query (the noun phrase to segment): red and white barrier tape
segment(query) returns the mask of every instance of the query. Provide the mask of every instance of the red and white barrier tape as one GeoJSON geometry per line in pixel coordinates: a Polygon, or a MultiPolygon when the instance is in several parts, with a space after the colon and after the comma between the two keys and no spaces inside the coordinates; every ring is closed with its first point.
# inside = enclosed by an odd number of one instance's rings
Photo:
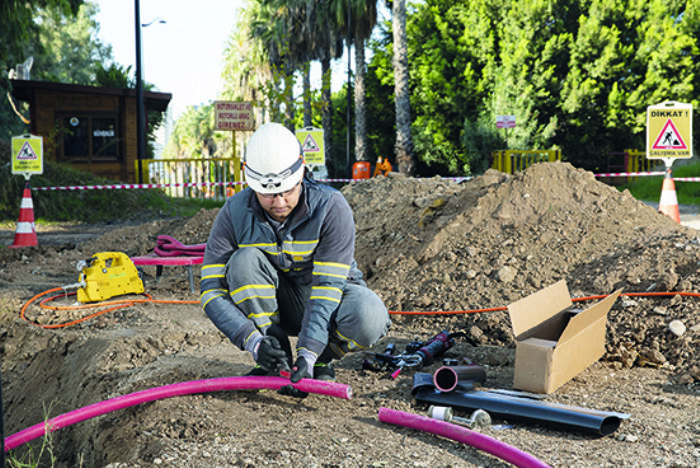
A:
{"type": "Polygon", "coordinates": [[[100,190],[123,189],[148,189],[157,188],[180,187],[210,186],[233,185],[241,185],[246,183],[244,182],[213,182],[209,183],[185,183],[163,184],[129,184],[107,185],[70,186],[54,187],[32,187],[33,190],[46,190],[50,191],[59,190],[100,190]]]}
{"type": "Polygon", "coordinates": [[[660,171],[658,172],[645,172],[623,173],[618,173],[596,174],[593,176],[597,177],[621,177],[652,176],[665,175],[665,171],[660,171]]]}
{"type": "MultiPolygon", "coordinates": [[[[163,184],[128,184],[106,185],[71,186],[49,187],[32,187],[32,190],[41,191],[72,190],[101,190],[124,189],[140,189],[167,188],[171,187],[224,186],[243,185],[248,184],[245,182],[211,182],[207,183],[185,183],[163,184]]],[[[666,174],[665,170],[655,172],[612,173],[594,174],[595,177],[627,177],[650,176],[662,176],[666,174]]],[[[370,180],[368,179],[318,179],[319,182],[331,182],[352,183],[370,180]]],[[[682,178],[673,178],[674,181],[683,182],[700,182],[700,177],[686,177],[682,178]]],[[[443,179],[458,182],[472,179],[473,175],[469,177],[443,177],[443,179]]]]}
{"type": "MultiPolygon", "coordinates": [[[[184,183],[162,184],[128,184],[106,185],[67,186],[51,187],[32,187],[32,190],[41,191],[74,190],[103,190],[126,189],[149,189],[158,188],[181,187],[188,187],[205,186],[209,187],[216,186],[224,186],[243,185],[248,184],[245,182],[209,182],[205,183],[184,183]]],[[[369,179],[318,179],[319,182],[338,182],[351,183],[358,182],[369,179]]],[[[445,177],[444,180],[452,180],[458,182],[471,179],[473,177],[445,177]]]]}

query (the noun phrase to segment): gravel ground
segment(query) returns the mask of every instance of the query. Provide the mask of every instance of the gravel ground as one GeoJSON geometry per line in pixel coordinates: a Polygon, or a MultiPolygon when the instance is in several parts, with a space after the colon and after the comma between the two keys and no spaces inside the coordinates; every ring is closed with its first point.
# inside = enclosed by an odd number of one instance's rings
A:
{"type": "MultiPolygon", "coordinates": [[[[695,228],[678,224],[628,195],[596,181],[593,175],[564,163],[538,164],[512,177],[492,171],[462,184],[442,179],[415,180],[393,174],[346,187],[342,191],[354,209],[357,232],[356,257],[370,284],[392,311],[393,329],[371,352],[380,352],[391,342],[401,351],[413,340],[426,340],[442,330],[465,333],[443,357],[480,364],[486,370],[485,390],[513,390],[515,339],[506,311],[466,313],[481,308],[499,308],[563,279],[575,298],[624,290],[608,315],[605,356],[544,400],[629,415],[612,434],[604,436],[494,414],[492,426],[475,430],[555,467],[633,466],[688,467],[700,465],[700,415],[698,408],[700,373],[696,358],[700,342],[696,292],[700,291],[700,242],[695,228]],[[683,325],[682,333],[670,326],[674,321],[683,325]],[[408,315],[410,311],[431,312],[427,315],[408,315]]],[[[109,226],[63,226],[39,231],[39,247],[0,250],[0,336],[6,437],[55,416],[107,399],[175,383],[243,375],[254,363],[216,331],[190,293],[185,269],[169,267],[157,283],[151,266],[144,269],[146,292],[159,302],[140,303],[105,313],[71,327],[49,328],[87,314],[83,309],[49,310],[28,301],[44,291],[77,282],[75,263],[98,252],[120,250],[133,257],[151,251],[159,234],[169,234],[187,245],[205,242],[217,210],[204,210],[190,219],[154,221],[137,225],[109,226]]],[[[367,353],[355,353],[336,363],[338,383],[352,387],[352,400],[315,395],[299,400],[268,391],[220,391],[163,399],[112,412],[53,432],[50,443],[55,462],[44,453],[39,466],[182,467],[253,467],[262,466],[377,467],[400,466],[430,467],[511,466],[499,457],[460,442],[378,421],[381,407],[426,416],[428,407],[416,401],[411,391],[415,372],[433,373],[442,363],[403,372],[395,380],[382,373],[362,369],[367,353]]],[[[37,457],[41,439],[14,449],[14,459],[37,457]]],[[[0,230],[0,242],[11,243],[12,229],[0,230]]],[[[471,412],[456,410],[457,416],[468,417],[471,412]]]]}

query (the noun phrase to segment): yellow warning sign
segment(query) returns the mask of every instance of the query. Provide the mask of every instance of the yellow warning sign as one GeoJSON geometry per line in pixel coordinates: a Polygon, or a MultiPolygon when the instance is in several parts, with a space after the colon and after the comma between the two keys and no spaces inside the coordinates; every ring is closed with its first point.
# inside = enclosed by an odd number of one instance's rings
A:
{"type": "Polygon", "coordinates": [[[28,134],[17,136],[12,138],[12,174],[25,174],[27,177],[32,174],[43,174],[43,141],[42,137],[28,134]]]}
{"type": "Polygon", "coordinates": [[[317,164],[321,165],[325,165],[324,143],[324,131],[321,129],[311,127],[307,127],[296,131],[296,136],[301,145],[305,160],[306,165],[313,165],[317,164]]]}
{"type": "Polygon", "coordinates": [[[647,159],[686,159],[692,157],[692,104],[687,104],[675,102],[666,102],[652,106],[647,108],[647,159]]]}

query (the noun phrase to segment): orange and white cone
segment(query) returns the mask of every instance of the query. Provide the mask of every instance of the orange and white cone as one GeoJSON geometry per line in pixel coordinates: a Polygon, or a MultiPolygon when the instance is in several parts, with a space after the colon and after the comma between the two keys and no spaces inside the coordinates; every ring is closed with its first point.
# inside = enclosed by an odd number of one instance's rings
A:
{"type": "Polygon", "coordinates": [[[18,221],[13,245],[9,248],[13,248],[29,246],[37,246],[38,244],[37,236],[35,227],[33,205],[31,194],[31,190],[29,185],[29,181],[26,181],[20,208],[19,220],[18,221]]]}
{"type": "Polygon", "coordinates": [[[661,194],[658,211],[663,214],[670,217],[678,223],[680,223],[680,216],[674,181],[670,171],[667,171],[663,182],[661,194]]]}

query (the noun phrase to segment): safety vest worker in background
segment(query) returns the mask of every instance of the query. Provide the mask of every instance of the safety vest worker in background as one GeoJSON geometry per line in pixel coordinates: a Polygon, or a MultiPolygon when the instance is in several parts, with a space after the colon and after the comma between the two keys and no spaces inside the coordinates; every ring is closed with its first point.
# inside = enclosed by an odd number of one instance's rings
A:
{"type": "Polygon", "coordinates": [[[386,177],[388,173],[392,171],[392,166],[388,159],[388,158],[383,159],[379,157],[377,162],[373,176],[374,177],[380,174],[386,177]],[[382,170],[384,173],[382,174],[382,170]]]}

